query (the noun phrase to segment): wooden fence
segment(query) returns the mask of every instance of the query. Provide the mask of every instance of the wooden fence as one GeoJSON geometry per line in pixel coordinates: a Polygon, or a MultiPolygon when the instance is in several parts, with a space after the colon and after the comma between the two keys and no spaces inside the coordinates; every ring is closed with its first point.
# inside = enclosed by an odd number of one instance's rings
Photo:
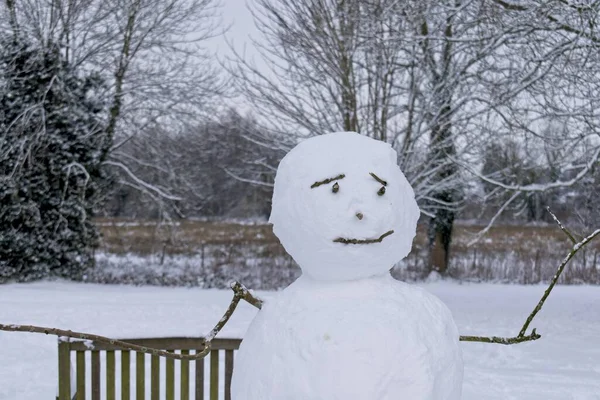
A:
{"type": "MultiPolygon", "coordinates": [[[[233,369],[234,351],[240,347],[241,339],[213,339],[211,352],[207,358],[196,360],[173,360],[120,349],[116,346],[95,342],[91,345],[82,341],[60,341],[58,348],[59,374],[59,387],[57,400],[118,400],[157,400],[162,399],[173,400],[177,397],[182,400],[219,400],[220,392],[225,400],[230,400],[230,386],[233,369]],[[208,383],[208,396],[205,398],[205,382],[208,383]],[[150,362],[149,372],[146,368],[148,358],[150,362]],[[224,359],[224,368],[219,367],[224,359]],[[220,369],[224,376],[220,380],[220,369]]],[[[186,354],[194,354],[203,348],[201,339],[195,338],[172,337],[172,338],[125,339],[122,340],[142,346],[156,348],[186,354]]]]}

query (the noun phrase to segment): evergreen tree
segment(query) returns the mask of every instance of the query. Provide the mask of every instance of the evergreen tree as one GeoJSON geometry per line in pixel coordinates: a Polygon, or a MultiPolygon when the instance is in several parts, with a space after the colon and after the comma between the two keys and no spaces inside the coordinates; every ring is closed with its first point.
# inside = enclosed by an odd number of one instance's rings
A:
{"type": "Polygon", "coordinates": [[[103,160],[111,144],[106,134],[104,119],[106,108],[99,96],[102,86],[101,80],[93,76],[80,76],[63,60],[59,48],[52,44],[39,48],[14,37],[0,39],[0,282],[8,280],[29,281],[51,276],[83,279],[87,268],[94,264],[93,250],[97,244],[98,233],[90,218],[103,200],[111,181],[110,176],[103,166],[103,160]]]}

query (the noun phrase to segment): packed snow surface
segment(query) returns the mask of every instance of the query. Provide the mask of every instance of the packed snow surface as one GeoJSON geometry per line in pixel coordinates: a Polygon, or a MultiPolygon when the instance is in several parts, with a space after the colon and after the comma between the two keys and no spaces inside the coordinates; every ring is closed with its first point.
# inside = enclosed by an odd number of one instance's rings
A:
{"type": "Polygon", "coordinates": [[[397,155],[390,145],[352,132],[338,132],[313,137],[300,143],[282,159],[276,174],[270,221],[273,225],[274,232],[286,250],[297,262],[305,274],[320,280],[346,280],[357,279],[385,273],[410,252],[420,212],[414,197],[413,189],[397,165],[397,155]],[[369,241],[381,238],[380,242],[364,244],[344,244],[343,240],[369,241]]]}
{"type": "Polygon", "coordinates": [[[375,400],[409,399],[414,400],[460,400],[463,368],[458,339],[459,334],[449,310],[440,300],[421,288],[396,281],[389,275],[353,281],[333,282],[318,281],[304,276],[266,303],[250,327],[239,351],[232,382],[232,400],[249,400],[279,399],[294,400],[334,400],[338,399],[375,400]]]}
{"type": "MultiPolygon", "coordinates": [[[[465,366],[462,400],[600,400],[600,286],[557,286],[532,325],[543,335],[539,341],[510,346],[461,342],[465,366]]],[[[231,292],[226,290],[206,290],[194,288],[172,288],[42,282],[43,283],[0,285],[0,323],[45,325],[84,331],[122,338],[206,334],[221,317],[231,298],[231,292]]],[[[419,285],[436,295],[451,309],[461,335],[515,335],[545,289],[542,285],[525,286],[437,282],[419,285]]],[[[0,400],[37,400],[54,398],[57,386],[57,339],[50,335],[0,332],[0,400]]],[[[242,337],[258,310],[242,302],[219,337],[242,337]]],[[[260,296],[269,300],[275,293],[259,292],[260,296]]],[[[380,339],[379,344],[383,349],[389,344],[380,339]]]]}

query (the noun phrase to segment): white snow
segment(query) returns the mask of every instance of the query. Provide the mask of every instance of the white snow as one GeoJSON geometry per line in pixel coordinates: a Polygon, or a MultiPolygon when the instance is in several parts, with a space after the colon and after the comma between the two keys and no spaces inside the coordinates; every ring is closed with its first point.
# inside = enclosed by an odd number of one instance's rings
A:
{"type": "Polygon", "coordinates": [[[264,305],[249,329],[238,353],[232,384],[232,400],[251,400],[274,399],[299,400],[339,400],[343,399],[366,400],[390,400],[394,399],[433,400],[460,399],[463,374],[462,358],[458,340],[459,334],[448,309],[439,299],[419,287],[396,281],[388,275],[358,280],[335,282],[316,281],[307,276],[303,276],[264,305]]]}
{"type": "Polygon", "coordinates": [[[410,185],[397,165],[397,155],[390,145],[353,132],[337,132],[313,137],[300,143],[285,156],[279,166],[276,175],[270,221],[273,225],[273,230],[286,250],[296,261],[304,272],[319,280],[346,280],[363,278],[385,273],[410,252],[420,212],[410,185]],[[364,240],[377,239],[391,231],[381,242],[366,244],[346,244],[334,241],[338,238],[364,240]],[[314,185],[335,178],[326,184],[314,185]],[[378,179],[387,182],[382,184],[378,179]]]}
{"type": "MultiPolygon", "coordinates": [[[[465,366],[462,400],[600,400],[600,287],[586,286],[557,286],[532,325],[543,337],[535,342],[509,346],[461,342],[465,366]]],[[[191,335],[208,332],[222,315],[230,300],[230,291],[180,288],[138,287],[80,284],[56,282],[43,283],[0,285],[0,323],[47,325],[121,337],[191,335]]],[[[451,310],[462,335],[515,335],[545,289],[542,285],[527,286],[480,284],[456,284],[445,281],[421,285],[444,301],[451,310]]],[[[0,332],[0,400],[36,400],[53,398],[56,392],[57,372],[57,338],[36,334],[0,332]]],[[[257,310],[242,302],[230,322],[219,337],[242,336],[257,310]]],[[[269,298],[270,293],[258,292],[260,296],[269,298]]]]}

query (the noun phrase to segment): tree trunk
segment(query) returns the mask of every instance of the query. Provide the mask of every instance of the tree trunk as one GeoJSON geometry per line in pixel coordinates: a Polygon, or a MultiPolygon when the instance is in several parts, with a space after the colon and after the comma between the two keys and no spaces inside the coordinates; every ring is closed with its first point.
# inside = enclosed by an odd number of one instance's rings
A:
{"type": "Polygon", "coordinates": [[[431,271],[435,271],[442,275],[446,275],[449,265],[449,254],[453,228],[453,224],[455,216],[455,212],[451,210],[439,210],[434,217],[430,219],[428,237],[429,235],[429,259],[431,271]]]}
{"type": "Polygon", "coordinates": [[[434,183],[438,188],[432,192],[432,204],[435,208],[435,216],[430,219],[428,231],[429,247],[429,258],[431,271],[435,271],[445,276],[449,266],[449,254],[454,222],[456,214],[456,205],[460,199],[460,191],[454,178],[457,173],[457,168],[450,158],[455,155],[456,151],[452,135],[450,115],[452,110],[448,104],[442,107],[438,123],[432,128],[431,135],[432,157],[434,167],[438,168],[434,183]]]}
{"type": "Polygon", "coordinates": [[[13,34],[17,39],[19,35],[19,29],[15,8],[15,4],[14,0],[6,0],[6,6],[8,10],[9,16],[9,22],[13,31],[13,34]]]}

